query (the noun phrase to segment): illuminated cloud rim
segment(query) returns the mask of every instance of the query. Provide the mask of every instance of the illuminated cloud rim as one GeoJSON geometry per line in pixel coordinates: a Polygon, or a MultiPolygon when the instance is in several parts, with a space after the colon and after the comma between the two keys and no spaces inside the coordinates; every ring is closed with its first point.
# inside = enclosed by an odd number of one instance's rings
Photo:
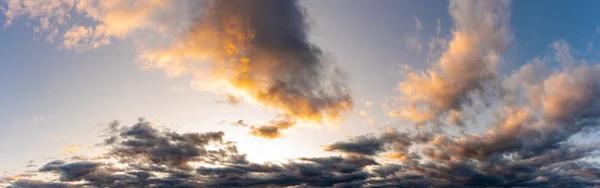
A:
{"type": "MultiPolygon", "coordinates": [[[[458,135],[443,131],[432,131],[422,128],[406,132],[391,130],[378,134],[361,135],[324,146],[324,150],[335,153],[331,157],[301,157],[280,163],[254,163],[246,159],[246,155],[238,152],[235,143],[223,140],[224,132],[179,133],[157,129],[151,123],[141,120],[133,126],[123,126],[117,123],[110,124],[104,134],[108,136],[103,144],[109,152],[99,157],[52,161],[42,166],[36,171],[2,179],[2,183],[14,187],[78,187],[83,184],[98,187],[303,187],[589,187],[600,186],[600,166],[597,162],[600,144],[576,142],[575,137],[595,136],[598,131],[600,96],[600,66],[590,64],[573,56],[573,49],[563,40],[557,40],[550,45],[553,53],[534,59],[508,75],[501,75],[496,71],[497,64],[502,62],[501,55],[511,38],[508,26],[509,8],[508,1],[450,1],[449,11],[456,24],[446,50],[441,54],[438,62],[426,72],[410,72],[399,86],[405,105],[390,114],[411,120],[420,125],[464,124],[469,107],[483,101],[484,110],[493,112],[492,122],[479,121],[478,128],[488,128],[482,132],[468,132],[458,135]],[[44,180],[30,178],[42,174],[53,174],[56,179],[44,180]]],[[[230,22],[235,26],[247,24],[245,19],[254,20],[253,16],[239,18],[233,13],[202,21],[208,23],[190,33],[190,43],[179,44],[154,52],[161,54],[203,54],[195,50],[206,46],[216,51],[220,50],[221,42],[205,44],[191,40],[202,39],[204,35],[227,38],[231,34],[223,34],[214,27],[238,33],[238,27],[226,29],[230,22]],[[199,48],[185,48],[191,45],[199,48]]],[[[230,71],[223,78],[239,81],[239,72],[226,67],[237,65],[220,61],[231,56],[220,53],[209,53],[208,58],[218,60],[216,64],[230,71]]],[[[264,58],[279,58],[261,49],[251,49],[255,57],[247,57],[249,61],[264,58]]],[[[235,3],[224,5],[214,1],[209,7],[225,6],[227,10],[238,10],[235,3]]],[[[261,38],[257,33],[242,32],[238,39],[245,41],[246,37],[261,38]]],[[[285,129],[289,124],[272,122],[268,126],[285,129]]],[[[240,121],[241,126],[251,127],[265,133],[274,133],[266,129],[247,125],[240,121]]],[[[282,67],[261,67],[259,62],[259,69],[289,71],[282,67]]],[[[263,6],[284,5],[282,0],[263,6]]],[[[177,62],[187,66],[187,62],[169,60],[167,64],[177,62]]],[[[242,66],[241,73],[254,70],[242,66]]],[[[241,53],[231,57],[240,58],[249,54],[241,53]]],[[[249,84],[255,84],[254,78],[249,78],[249,84]]],[[[275,86],[267,81],[266,87],[275,86]]],[[[281,92],[288,96],[288,89],[281,92]]],[[[246,94],[253,94],[251,88],[246,94]]]]}
{"type": "Polygon", "coordinates": [[[129,0],[104,1],[100,0],[51,0],[47,1],[25,0],[9,0],[0,7],[6,18],[5,28],[9,26],[18,18],[26,18],[33,23],[36,32],[48,42],[59,40],[59,48],[80,51],[90,50],[111,44],[116,38],[134,42],[138,52],[138,61],[143,68],[164,70],[169,76],[186,75],[192,77],[191,86],[199,90],[207,90],[219,93],[228,101],[235,104],[244,99],[257,102],[295,120],[316,123],[335,123],[342,120],[342,113],[350,111],[353,105],[350,91],[347,86],[345,73],[337,65],[333,59],[327,57],[321,48],[308,41],[309,26],[306,11],[295,0],[225,1],[217,0],[195,1],[129,0]],[[83,17],[93,24],[78,23],[74,17],[83,17]]]}

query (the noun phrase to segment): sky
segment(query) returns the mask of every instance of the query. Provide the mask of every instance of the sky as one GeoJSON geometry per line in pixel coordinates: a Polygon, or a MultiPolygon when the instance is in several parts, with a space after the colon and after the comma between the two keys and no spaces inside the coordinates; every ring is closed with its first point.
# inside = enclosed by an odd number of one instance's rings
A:
{"type": "Polygon", "coordinates": [[[598,128],[600,95],[600,25],[597,1],[496,1],[452,0],[448,1],[274,0],[222,1],[162,0],[0,0],[0,178],[0,186],[25,187],[375,187],[600,187],[598,128]]]}

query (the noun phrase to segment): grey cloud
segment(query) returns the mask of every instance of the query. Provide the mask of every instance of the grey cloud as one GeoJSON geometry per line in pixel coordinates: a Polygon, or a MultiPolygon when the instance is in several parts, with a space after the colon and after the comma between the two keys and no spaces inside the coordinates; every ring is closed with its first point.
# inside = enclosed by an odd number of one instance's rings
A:
{"type": "Polygon", "coordinates": [[[365,135],[358,138],[332,144],[339,147],[333,151],[340,151],[345,155],[322,157],[301,157],[280,163],[254,163],[246,160],[246,155],[239,153],[234,143],[223,140],[223,132],[189,133],[178,133],[160,129],[143,119],[131,126],[112,125],[118,132],[106,137],[116,137],[115,143],[102,145],[109,151],[101,158],[80,158],[76,160],[55,160],[39,168],[39,173],[50,173],[58,176],[57,181],[46,181],[30,179],[34,176],[3,180],[11,187],[77,187],[81,186],[102,187],[284,187],[288,186],[303,187],[555,187],[584,187],[600,185],[597,180],[600,173],[599,165],[595,163],[585,162],[580,159],[598,154],[598,145],[578,146],[562,142],[553,147],[543,147],[536,150],[501,150],[493,152],[486,157],[467,154],[458,148],[465,143],[456,138],[428,133],[404,133],[396,131],[388,131],[378,135],[365,135]],[[400,163],[394,163],[389,160],[379,161],[375,159],[390,152],[404,152],[412,150],[410,154],[418,156],[411,160],[404,160],[400,163]],[[115,159],[118,163],[110,162],[106,159],[115,159]]]}
{"type": "Polygon", "coordinates": [[[340,141],[330,145],[325,146],[323,150],[330,151],[334,151],[353,154],[368,155],[372,156],[386,151],[390,151],[398,156],[396,157],[418,158],[418,156],[409,153],[408,149],[414,144],[422,144],[427,142],[433,138],[434,134],[425,132],[409,134],[410,133],[401,133],[394,131],[387,131],[377,137],[373,135],[365,135],[352,138],[348,141],[340,141]]]}
{"type": "MultiPolygon", "coordinates": [[[[36,31],[51,42],[56,38],[61,37],[59,48],[81,51],[94,49],[111,44],[114,39],[133,39],[139,63],[143,68],[164,70],[169,76],[189,75],[192,79],[190,85],[200,91],[212,91],[223,95],[229,103],[238,104],[242,95],[293,118],[319,123],[339,121],[343,118],[342,114],[351,110],[353,106],[352,94],[347,84],[347,75],[324,50],[309,40],[309,27],[307,11],[297,0],[250,0],[246,1],[226,0],[180,1],[141,1],[119,0],[107,2],[93,0],[43,1],[16,0],[0,4],[0,11],[5,17],[7,27],[18,18],[25,18],[32,21],[36,31]],[[82,26],[77,24],[75,17],[84,17],[90,19],[91,25],[82,26]]],[[[277,133],[274,127],[261,129],[277,133]]]]}
{"type": "Polygon", "coordinates": [[[107,187],[229,187],[300,186],[343,186],[338,184],[365,180],[371,176],[363,169],[368,166],[379,165],[373,158],[358,156],[337,156],[312,158],[306,157],[295,159],[287,163],[278,164],[264,163],[252,163],[246,160],[246,155],[238,153],[235,143],[223,140],[223,132],[187,133],[181,134],[156,128],[152,123],[140,119],[138,123],[131,126],[122,126],[117,123],[110,124],[110,128],[119,131],[103,136],[108,137],[115,137],[115,141],[110,144],[101,144],[109,150],[99,158],[81,158],[70,160],[57,160],[50,162],[39,168],[38,172],[54,174],[59,177],[57,182],[40,181],[26,178],[7,180],[11,187],[75,187],[84,186],[107,187]],[[193,163],[217,165],[213,167],[194,166],[193,163]],[[117,163],[106,161],[113,158],[117,163]],[[216,146],[209,149],[208,145],[216,146]]]}
{"type": "Polygon", "coordinates": [[[342,141],[326,146],[325,145],[325,150],[330,151],[341,151],[349,153],[361,154],[366,155],[374,155],[379,152],[383,150],[383,142],[372,135],[368,135],[366,136],[360,136],[353,138],[349,141],[342,141]]]}

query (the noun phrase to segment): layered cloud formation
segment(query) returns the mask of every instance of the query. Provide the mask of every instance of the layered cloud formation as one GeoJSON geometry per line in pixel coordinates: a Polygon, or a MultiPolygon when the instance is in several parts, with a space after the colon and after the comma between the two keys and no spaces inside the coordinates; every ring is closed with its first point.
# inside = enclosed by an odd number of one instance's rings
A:
{"type": "Polygon", "coordinates": [[[122,126],[116,122],[108,126],[106,133],[107,137],[102,145],[107,147],[108,152],[98,157],[90,158],[77,157],[72,160],[58,160],[47,163],[36,171],[20,175],[24,177],[45,174],[55,175],[55,180],[3,179],[12,187],[79,187],[83,186],[94,187],[246,187],[285,186],[325,186],[344,185],[351,182],[366,180],[370,175],[364,170],[365,166],[378,165],[372,158],[359,156],[351,156],[345,157],[337,156],[313,158],[298,158],[282,164],[268,163],[253,163],[246,160],[246,155],[238,152],[234,143],[223,140],[224,132],[188,133],[182,134],[160,130],[148,122],[141,120],[136,124],[132,126],[122,126]]]}
{"type": "Polygon", "coordinates": [[[82,51],[98,48],[109,44],[116,39],[132,40],[137,46],[139,63],[143,68],[164,70],[169,76],[187,75],[193,77],[192,86],[200,90],[208,90],[223,94],[228,100],[236,103],[245,98],[259,103],[295,120],[316,123],[339,122],[342,118],[341,114],[352,109],[352,100],[350,91],[346,84],[346,77],[342,70],[317,46],[308,41],[308,26],[306,11],[295,1],[280,1],[276,0],[256,1],[207,1],[113,0],[109,1],[93,0],[55,0],[49,1],[11,0],[1,8],[7,19],[6,26],[10,25],[17,18],[26,17],[35,22],[35,30],[50,42],[60,39],[60,48],[82,51]],[[85,26],[74,21],[74,17],[83,17],[92,22],[92,26],[85,26]]]}
{"type": "Polygon", "coordinates": [[[597,153],[598,145],[580,146],[556,142],[551,146],[534,148],[530,150],[519,150],[514,147],[478,147],[486,151],[475,151],[468,149],[478,144],[468,141],[477,138],[472,136],[455,139],[445,135],[426,133],[402,133],[395,131],[389,131],[377,136],[373,135],[360,136],[346,141],[342,141],[326,146],[326,150],[338,152],[337,155],[326,157],[300,157],[279,163],[255,163],[248,161],[246,155],[238,152],[235,143],[223,140],[224,132],[180,133],[159,129],[151,123],[142,119],[132,126],[123,126],[116,122],[108,125],[104,133],[105,139],[100,145],[106,148],[107,152],[99,156],[91,157],[76,156],[69,159],[51,161],[36,170],[10,177],[4,177],[0,183],[10,187],[505,187],[587,187],[600,185],[600,169],[596,163],[578,160],[597,153]],[[382,155],[389,158],[381,159],[382,155]]]}
{"type": "MultiPolygon", "coordinates": [[[[15,187],[335,187],[600,187],[600,166],[597,162],[600,144],[582,138],[598,131],[600,95],[600,67],[578,58],[566,41],[558,40],[549,45],[552,53],[532,60],[509,74],[501,73],[502,56],[513,39],[510,30],[510,3],[506,1],[467,1],[450,0],[449,11],[455,23],[446,45],[433,65],[425,71],[410,71],[399,85],[399,106],[388,114],[419,125],[407,132],[388,130],[379,134],[360,135],[323,146],[323,150],[334,153],[328,157],[300,157],[277,163],[253,163],[237,150],[235,143],[223,140],[224,132],[179,133],[162,130],[143,120],[132,126],[125,126],[115,123],[108,126],[103,146],[108,152],[97,157],[52,161],[35,171],[4,178],[3,184],[15,187]]],[[[251,129],[249,134],[270,138],[280,137],[282,131],[295,125],[297,120],[324,121],[340,118],[340,113],[352,108],[352,101],[342,73],[319,48],[307,41],[305,14],[295,1],[143,1],[139,2],[109,1],[10,1],[3,11],[10,21],[25,15],[39,22],[36,27],[50,42],[61,33],[54,25],[67,25],[72,11],[85,15],[98,22],[94,27],[73,26],[64,32],[62,47],[83,50],[108,45],[112,39],[134,36],[162,36],[150,44],[142,37],[137,39],[142,65],[166,70],[171,75],[191,74],[198,86],[222,93],[232,102],[243,96],[279,110],[282,118],[263,125],[249,125],[240,120],[234,124],[251,129]],[[175,9],[194,6],[175,15],[175,9]],[[111,21],[118,14],[123,20],[111,21]],[[207,69],[211,77],[203,77],[207,69]]]]}

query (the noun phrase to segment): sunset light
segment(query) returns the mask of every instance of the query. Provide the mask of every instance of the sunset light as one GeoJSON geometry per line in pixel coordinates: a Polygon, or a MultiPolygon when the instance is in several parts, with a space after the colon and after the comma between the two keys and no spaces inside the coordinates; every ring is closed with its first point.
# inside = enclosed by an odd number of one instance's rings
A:
{"type": "Polygon", "coordinates": [[[559,1],[463,0],[54,0],[0,0],[0,187],[14,188],[195,187],[283,187],[292,188],[325,187],[340,188],[369,187],[446,188],[519,187],[600,187],[600,20],[600,2],[585,0],[559,1]]]}

